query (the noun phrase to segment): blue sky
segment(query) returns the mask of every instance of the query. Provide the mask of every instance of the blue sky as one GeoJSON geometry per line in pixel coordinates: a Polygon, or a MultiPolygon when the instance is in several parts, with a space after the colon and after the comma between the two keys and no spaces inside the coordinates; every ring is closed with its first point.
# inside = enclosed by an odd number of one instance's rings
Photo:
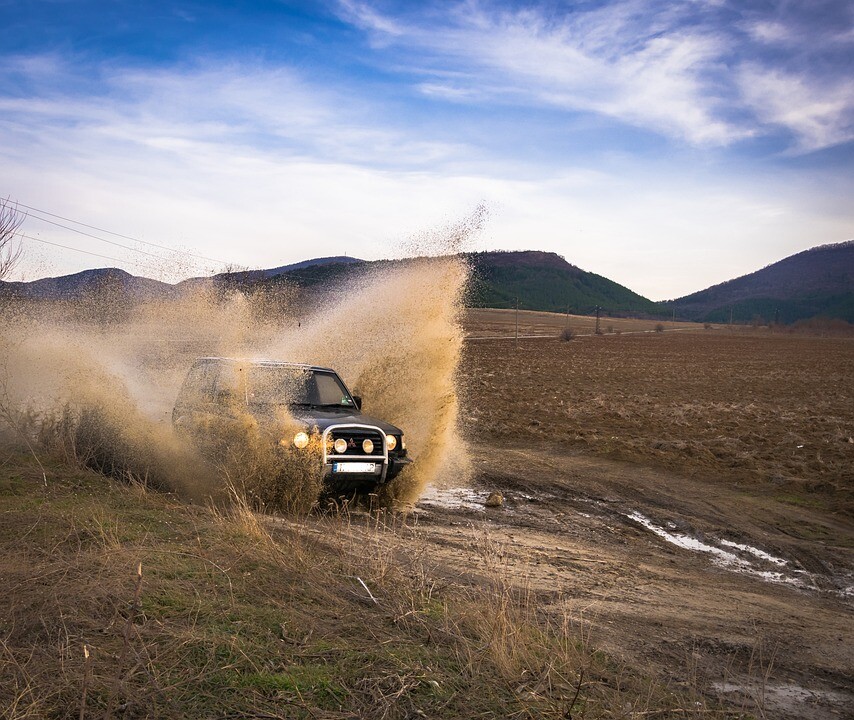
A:
{"type": "Polygon", "coordinates": [[[575,2],[279,2],[85,2],[74,0],[0,2],[0,195],[33,208],[22,229],[29,237],[106,256],[98,257],[25,238],[26,257],[15,278],[30,279],[108,265],[169,281],[233,266],[271,267],[311,257],[344,254],[370,259],[401,257],[415,246],[442,251],[444,234],[486,206],[486,218],[463,249],[543,249],[655,299],[673,298],[740,275],[812,246],[854,238],[854,5],[850,1],[764,2],[623,0],[575,2]],[[110,244],[48,223],[39,210],[127,236],[73,226],[118,244],[110,244]]]}

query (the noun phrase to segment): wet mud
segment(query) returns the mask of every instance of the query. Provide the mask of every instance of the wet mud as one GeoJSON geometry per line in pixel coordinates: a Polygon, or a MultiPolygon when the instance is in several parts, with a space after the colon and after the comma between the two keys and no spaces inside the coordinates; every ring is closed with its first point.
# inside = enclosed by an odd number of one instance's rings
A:
{"type": "Polygon", "coordinates": [[[759,717],[824,719],[853,716],[854,710],[854,653],[850,639],[854,620],[854,532],[844,522],[833,527],[837,543],[818,544],[791,536],[786,528],[803,523],[828,524],[826,516],[798,507],[770,507],[761,497],[675,472],[573,453],[557,444],[533,443],[507,447],[472,442],[473,480],[453,487],[430,488],[414,509],[419,534],[445,566],[477,578],[483,562],[472,549],[483,535],[499,545],[516,582],[539,593],[546,611],[568,610],[588,628],[595,643],[623,658],[655,671],[675,684],[691,685],[730,706],[759,717]],[[496,490],[505,496],[502,507],[486,507],[486,498],[496,490]]]}

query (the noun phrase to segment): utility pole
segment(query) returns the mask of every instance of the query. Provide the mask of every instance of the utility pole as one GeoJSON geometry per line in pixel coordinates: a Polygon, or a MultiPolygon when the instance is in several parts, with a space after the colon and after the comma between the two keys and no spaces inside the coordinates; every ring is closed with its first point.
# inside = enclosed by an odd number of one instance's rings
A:
{"type": "Polygon", "coordinates": [[[518,323],[519,301],[518,296],[516,297],[515,316],[515,343],[518,347],[518,323]]]}
{"type": "Polygon", "coordinates": [[[601,308],[597,304],[596,309],[596,317],[595,334],[597,335],[601,334],[600,325],[600,312],[601,308]]]}

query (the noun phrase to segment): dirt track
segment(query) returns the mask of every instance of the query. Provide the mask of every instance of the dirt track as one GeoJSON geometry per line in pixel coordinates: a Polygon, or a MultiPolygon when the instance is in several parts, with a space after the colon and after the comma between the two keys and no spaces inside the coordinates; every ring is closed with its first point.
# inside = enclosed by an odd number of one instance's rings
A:
{"type": "MultiPolygon", "coordinates": [[[[467,492],[460,489],[435,490],[417,506],[419,534],[445,571],[477,573],[483,562],[477,549],[486,537],[500,546],[507,572],[542,596],[542,606],[588,624],[594,644],[680,683],[691,683],[761,717],[816,718],[851,717],[854,712],[854,650],[852,646],[854,552],[797,538],[785,532],[788,526],[826,523],[811,511],[793,507],[765,508],[761,499],[725,488],[704,486],[677,474],[607,460],[566,454],[554,446],[513,448],[478,445],[474,451],[475,479],[467,492]],[[702,539],[710,547],[719,547],[722,539],[769,554],[774,561],[728,546],[744,565],[716,565],[717,554],[680,548],[628,516],[636,512],[675,535],[702,539]],[[485,508],[482,501],[495,489],[506,494],[503,508],[485,508]],[[762,578],[761,573],[782,573],[776,583],[762,578]]],[[[834,527],[833,531],[852,539],[850,527],[834,527]]]]}
{"type": "Polygon", "coordinates": [[[850,512],[854,388],[851,374],[852,340],[746,336],[701,331],[684,333],[588,338],[565,344],[552,340],[467,343],[463,364],[464,412],[474,470],[471,481],[433,488],[416,507],[419,540],[428,542],[438,572],[479,574],[484,565],[483,544],[497,544],[506,572],[538,594],[545,611],[568,614],[590,631],[593,643],[677,683],[687,683],[757,717],[822,719],[854,716],[854,527],[850,512]],[[503,507],[484,508],[485,498],[495,490],[506,496],[503,507]]]}

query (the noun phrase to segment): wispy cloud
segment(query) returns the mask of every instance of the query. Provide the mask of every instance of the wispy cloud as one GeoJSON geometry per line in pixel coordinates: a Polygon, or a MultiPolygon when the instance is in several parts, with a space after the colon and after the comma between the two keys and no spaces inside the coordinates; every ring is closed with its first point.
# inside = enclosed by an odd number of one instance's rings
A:
{"type": "Polygon", "coordinates": [[[535,105],[596,114],[699,146],[727,145],[748,138],[784,130],[795,138],[795,150],[808,151],[849,141],[851,135],[847,127],[854,101],[844,78],[850,76],[851,63],[820,56],[828,48],[811,46],[818,36],[840,51],[852,50],[852,24],[843,19],[833,27],[809,27],[801,15],[746,16],[735,3],[668,3],[655,0],[617,0],[592,8],[555,12],[553,4],[516,7],[472,0],[452,6],[447,13],[410,13],[404,18],[385,16],[366,2],[346,2],[344,17],[404,55],[420,57],[425,68],[459,72],[461,79],[453,83],[419,83],[418,88],[430,97],[462,102],[487,96],[494,102],[535,105]],[[808,108],[801,114],[782,112],[793,87],[803,99],[802,87],[809,86],[808,108]],[[797,67],[781,69],[779,52],[768,54],[768,45],[789,47],[798,60],[797,67]]]}
{"type": "Polygon", "coordinates": [[[409,30],[400,23],[376,10],[367,2],[362,2],[358,0],[339,0],[340,11],[344,17],[355,25],[363,29],[382,36],[388,36],[399,37],[407,34],[409,30]]]}
{"type": "Polygon", "coordinates": [[[224,143],[262,148],[274,155],[314,158],[412,169],[458,157],[468,151],[462,144],[415,136],[392,122],[377,122],[378,109],[347,88],[318,88],[287,67],[209,60],[181,67],[145,69],[108,66],[90,69],[88,75],[53,58],[16,58],[14,62],[20,85],[29,87],[27,93],[0,95],[0,108],[7,124],[25,128],[35,122],[42,124],[42,137],[50,137],[50,127],[85,126],[88,131],[121,141],[176,151],[201,143],[224,143]]]}
{"type": "Polygon", "coordinates": [[[744,64],[737,75],[744,99],[758,120],[770,126],[776,126],[790,132],[794,139],[793,151],[804,153],[837,145],[854,139],[854,78],[844,78],[824,81],[802,74],[771,70],[754,64],[744,64]]]}

